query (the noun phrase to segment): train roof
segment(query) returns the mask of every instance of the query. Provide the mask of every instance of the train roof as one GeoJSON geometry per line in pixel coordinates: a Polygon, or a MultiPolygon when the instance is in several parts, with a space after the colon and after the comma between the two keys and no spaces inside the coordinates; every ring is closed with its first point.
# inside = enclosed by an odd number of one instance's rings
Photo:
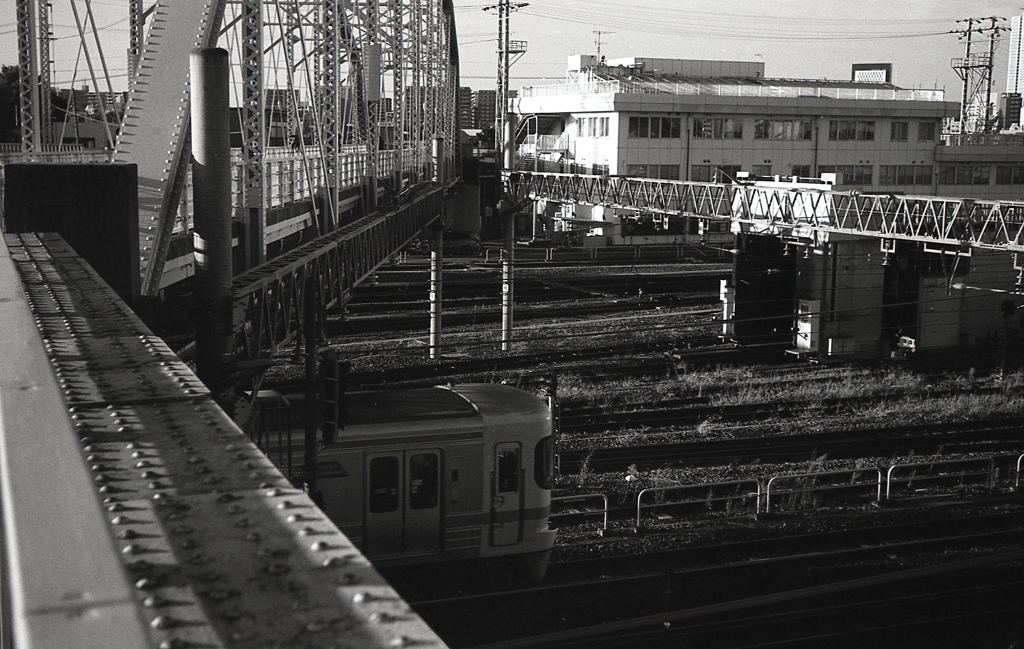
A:
{"type": "Polygon", "coordinates": [[[429,388],[354,392],[347,394],[345,406],[347,425],[363,425],[460,418],[470,418],[478,416],[476,408],[460,394],[443,386],[437,386],[429,388]]]}

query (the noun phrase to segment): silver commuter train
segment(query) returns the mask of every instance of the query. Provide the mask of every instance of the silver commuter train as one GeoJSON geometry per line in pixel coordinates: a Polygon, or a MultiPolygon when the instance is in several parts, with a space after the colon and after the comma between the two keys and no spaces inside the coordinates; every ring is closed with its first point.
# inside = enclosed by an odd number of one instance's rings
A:
{"type": "Polygon", "coordinates": [[[417,389],[347,393],[345,426],[318,456],[318,487],[323,497],[323,510],[360,549],[378,565],[461,559],[523,557],[532,579],[542,580],[556,533],[548,527],[554,469],[554,443],[550,410],[541,398],[509,386],[494,384],[468,384],[417,389]]]}

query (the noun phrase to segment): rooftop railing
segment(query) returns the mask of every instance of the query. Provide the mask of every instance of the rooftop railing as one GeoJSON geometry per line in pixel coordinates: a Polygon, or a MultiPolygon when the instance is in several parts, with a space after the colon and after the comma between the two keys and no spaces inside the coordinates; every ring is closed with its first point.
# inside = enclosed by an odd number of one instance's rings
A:
{"type": "Polygon", "coordinates": [[[523,87],[518,95],[523,98],[602,94],[666,94],[769,98],[793,98],[800,97],[850,100],[944,101],[944,91],[940,89],[849,88],[807,85],[718,83],[684,82],[670,82],[647,80],[610,80],[606,81],[583,81],[576,83],[523,87]]]}
{"type": "Polygon", "coordinates": [[[948,146],[1020,146],[1024,145],[1024,133],[1006,134],[997,134],[972,133],[968,134],[951,134],[942,136],[942,143],[948,146]]]}

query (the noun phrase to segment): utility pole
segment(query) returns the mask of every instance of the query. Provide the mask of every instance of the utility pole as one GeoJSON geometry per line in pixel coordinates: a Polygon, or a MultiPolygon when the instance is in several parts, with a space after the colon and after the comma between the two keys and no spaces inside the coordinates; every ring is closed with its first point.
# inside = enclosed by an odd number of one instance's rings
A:
{"type": "MultiPolygon", "coordinates": [[[[513,11],[526,7],[529,3],[500,0],[498,5],[485,7],[485,11],[497,9],[498,15],[498,86],[496,102],[496,122],[495,126],[496,162],[505,173],[515,169],[515,115],[509,111],[509,73],[511,65],[526,52],[526,41],[511,41],[510,16],[513,11]]],[[[514,247],[515,243],[514,224],[515,212],[507,196],[498,202],[497,211],[506,220],[503,224],[505,242],[502,263],[502,329],[501,338],[503,351],[512,351],[512,341],[514,298],[513,294],[514,278],[514,247]]]]}
{"type": "Polygon", "coordinates": [[[991,117],[991,93],[995,51],[1000,33],[1009,29],[996,24],[1007,19],[1000,17],[993,16],[982,18],[970,18],[956,21],[967,24],[965,28],[949,32],[958,34],[960,39],[965,45],[965,57],[951,59],[951,66],[963,81],[962,105],[960,119],[961,133],[974,132],[989,132],[991,117]],[[975,33],[988,37],[989,44],[988,53],[975,53],[973,49],[975,33]],[[974,114],[974,105],[979,102],[983,105],[978,107],[978,115],[974,114]],[[989,21],[989,27],[982,27],[983,21],[989,21]],[[977,121],[982,121],[979,129],[977,121]]]}

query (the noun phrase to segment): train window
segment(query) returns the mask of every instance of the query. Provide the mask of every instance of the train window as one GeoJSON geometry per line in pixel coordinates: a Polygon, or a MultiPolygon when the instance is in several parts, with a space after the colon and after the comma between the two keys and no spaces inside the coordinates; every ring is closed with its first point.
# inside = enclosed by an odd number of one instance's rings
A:
{"type": "Polygon", "coordinates": [[[438,503],[438,479],[439,475],[438,468],[438,456],[434,453],[412,455],[409,460],[409,506],[413,509],[430,509],[436,507],[438,503]]]}
{"type": "Polygon", "coordinates": [[[551,489],[553,486],[554,462],[554,451],[553,436],[549,435],[538,442],[534,451],[534,475],[537,486],[542,489],[551,489]]]}
{"type": "Polygon", "coordinates": [[[518,492],[519,488],[519,470],[520,466],[518,449],[506,449],[498,451],[498,493],[518,492]]]}
{"type": "Polygon", "coordinates": [[[399,485],[400,467],[398,457],[392,456],[371,458],[369,465],[369,508],[371,513],[381,513],[397,511],[399,503],[399,485]]]}

